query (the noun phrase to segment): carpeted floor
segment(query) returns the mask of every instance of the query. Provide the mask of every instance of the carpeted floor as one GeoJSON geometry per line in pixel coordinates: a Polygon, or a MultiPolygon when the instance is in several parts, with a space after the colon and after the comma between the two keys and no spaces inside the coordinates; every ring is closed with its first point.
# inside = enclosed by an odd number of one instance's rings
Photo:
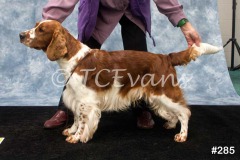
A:
{"type": "Polygon", "coordinates": [[[239,96],[240,94],[240,70],[236,70],[234,71],[229,71],[230,76],[234,87],[236,91],[238,94],[239,96]]]}
{"type": "Polygon", "coordinates": [[[103,114],[99,127],[93,139],[86,144],[79,143],[77,144],[69,144],[65,141],[65,137],[60,134],[65,127],[52,130],[45,130],[42,126],[44,121],[53,115],[56,111],[56,107],[0,107],[0,137],[6,137],[0,146],[0,160],[47,160],[51,159],[62,160],[109,160],[186,160],[219,160],[223,159],[228,160],[240,160],[240,106],[191,106],[192,114],[189,126],[189,137],[187,142],[183,143],[177,143],[173,141],[173,137],[179,130],[179,126],[175,129],[171,130],[167,130],[162,127],[164,120],[155,117],[156,124],[154,128],[150,130],[141,130],[136,128],[135,119],[131,112],[109,113],[103,114]],[[210,149],[214,146],[225,147],[234,147],[235,153],[226,155],[213,155],[210,149]]]}

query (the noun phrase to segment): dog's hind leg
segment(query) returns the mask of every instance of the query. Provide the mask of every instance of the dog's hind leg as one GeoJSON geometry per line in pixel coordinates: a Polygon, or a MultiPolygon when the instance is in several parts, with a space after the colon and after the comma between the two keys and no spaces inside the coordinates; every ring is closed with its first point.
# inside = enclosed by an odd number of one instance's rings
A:
{"type": "Polygon", "coordinates": [[[167,129],[171,129],[175,128],[178,121],[178,119],[176,115],[168,110],[166,108],[164,105],[159,103],[159,101],[158,99],[156,104],[155,102],[155,104],[150,102],[151,109],[155,112],[155,114],[161,117],[166,120],[168,121],[163,125],[163,127],[167,129]]]}
{"type": "MultiPolygon", "coordinates": [[[[176,117],[179,120],[181,124],[181,128],[180,133],[176,134],[174,140],[177,142],[182,142],[186,141],[188,133],[188,124],[189,118],[191,114],[190,110],[188,108],[185,104],[186,103],[176,102],[175,102],[170,98],[165,95],[157,95],[159,96],[154,95],[150,97],[152,98],[151,99],[155,101],[155,104],[156,104],[157,101],[160,104],[159,111],[157,111],[158,114],[169,121],[166,125],[167,128],[175,127],[175,126],[177,122],[176,117]],[[162,106],[164,106],[166,107],[166,111],[162,110],[162,106]],[[172,120],[172,115],[174,115],[173,118],[172,120]],[[166,112],[167,111],[169,112],[166,112]]],[[[157,109],[155,105],[155,110],[157,109]]]]}
{"type": "Polygon", "coordinates": [[[189,109],[185,103],[178,102],[174,102],[172,99],[167,97],[168,96],[162,95],[160,98],[161,101],[167,108],[168,109],[176,115],[181,124],[181,128],[180,133],[176,134],[174,140],[177,142],[182,142],[186,141],[188,134],[188,123],[191,113],[189,109]]]}
{"type": "Polygon", "coordinates": [[[170,111],[166,111],[165,109],[163,110],[158,111],[160,112],[160,116],[161,116],[167,120],[167,122],[162,126],[167,129],[171,129],[175,128],[178,121],[178,117],[173,113],[170,111]]]}

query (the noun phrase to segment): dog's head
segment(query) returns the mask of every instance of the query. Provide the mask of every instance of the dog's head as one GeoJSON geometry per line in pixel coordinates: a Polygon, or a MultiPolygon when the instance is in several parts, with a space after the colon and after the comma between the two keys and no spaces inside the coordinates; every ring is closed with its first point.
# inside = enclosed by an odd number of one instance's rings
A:
{"type": "Polygon", "coordinates": [[[59,59],[63,57],[67,54],[66,40],[65,36],[67,32],[65,28],[63,28],[59,22],[54,20],[47,20],[36,23],[35,27],[29,30],[22,32],[19,34],[20,38],[20,42],[27,46],[31,48],[36,48],[34,49],[42,50],[46,53],[49,60],[54,61],[59,59]]]}

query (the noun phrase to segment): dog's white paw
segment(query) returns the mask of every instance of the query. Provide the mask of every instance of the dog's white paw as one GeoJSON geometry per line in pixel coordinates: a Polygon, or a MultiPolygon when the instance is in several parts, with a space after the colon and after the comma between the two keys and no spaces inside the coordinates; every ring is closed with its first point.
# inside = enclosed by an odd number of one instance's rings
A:
{"type": "Polygon", "coordinates": [[[180,133],[175,135],[174,140],[177,142],[185,142],[187,140],[187,136],[186,132],[182,132],[180,133]]]}
{"type": "Polygon", "coordinates": [[[67,136],[66,141],[73,144],[78,143],[79,139],[77,136],[73,135],[72,135],[68,137],[67,136]]]}
{"type": "Polygon", "coordinates": [[[66,129],[62,132],[62,136],[63,135],[68,137],[72,135],[69,131],[69,127],[68,129],[66,129]]]}

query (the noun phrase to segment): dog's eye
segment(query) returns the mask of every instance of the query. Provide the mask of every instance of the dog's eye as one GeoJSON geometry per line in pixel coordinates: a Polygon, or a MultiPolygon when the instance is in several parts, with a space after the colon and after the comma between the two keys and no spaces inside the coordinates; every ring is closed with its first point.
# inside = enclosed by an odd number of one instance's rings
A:
{"type": "Polygon", "coordinates": [[[39,32],[44,32],[43,28],[39,28],[39,32]]]}

